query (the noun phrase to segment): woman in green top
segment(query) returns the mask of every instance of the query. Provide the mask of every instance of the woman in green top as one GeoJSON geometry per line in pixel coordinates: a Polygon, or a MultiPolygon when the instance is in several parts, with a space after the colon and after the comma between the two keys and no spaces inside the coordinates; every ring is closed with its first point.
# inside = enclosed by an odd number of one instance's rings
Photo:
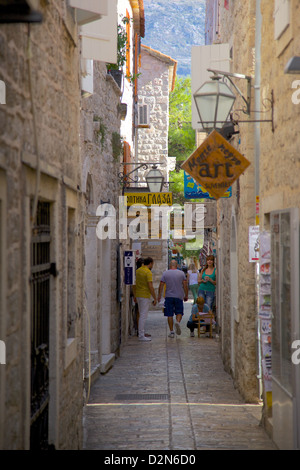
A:
{"type": "Polygon", "coordinates": [[[212,308],[215,296],[216,280],[216,269],[214,265],[214,255],[209,255],[206,259],[206,265],[203,269],[199,274],[198,284],[200,284],[198,292],[198,296],[204,298],[205,302],[209,307],[210,311],[212,308]]]}

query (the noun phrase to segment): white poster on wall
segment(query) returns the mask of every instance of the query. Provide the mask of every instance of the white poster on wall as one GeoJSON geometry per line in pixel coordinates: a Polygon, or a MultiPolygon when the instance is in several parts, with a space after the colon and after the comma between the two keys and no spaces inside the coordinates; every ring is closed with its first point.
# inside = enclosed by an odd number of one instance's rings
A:
{"type": "Polygon", "coordinates": [[[259,225],[255,225],[257,226],[250,226],[249,229],[249,262],[258,262],[259,260],[259,225]]]}

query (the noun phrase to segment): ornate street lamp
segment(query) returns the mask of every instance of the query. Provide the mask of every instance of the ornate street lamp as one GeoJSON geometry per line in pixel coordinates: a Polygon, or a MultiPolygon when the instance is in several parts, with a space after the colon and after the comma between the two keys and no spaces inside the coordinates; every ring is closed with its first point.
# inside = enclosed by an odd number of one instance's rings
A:
{"type": "Polygon", "coordinates": [[[210,132],[214,129],[221,129],[226,121],[230,113],[236,98],[235,94],[231,90],[228,85],[219,79],[222,78],[218,75],[214,75],[211,80],[204,83],[194,94],[194,99],[201,122],[204,131],[210,132]]]}
{"type": "Polygon", "coordinates": [[[158,162],[137,162],[131,163],[123,162],[122,165],[126,165],[135,166],[135,168],[129,172],[123,171],[119,173],[119,177],[120,183],[123,188],[123,193],[128,189],[141,192],[161,192],[164,185],[170,185],[170,182],[165,182],[163,174],[157,169],[157,165],[161,164],[158,162]],[[144,170],[148,170],[150,166],[151,169],[146,176],[144,180],[139,180],[137,172],[141,167],[144,170]],[[147,186],[143,187],[131,186],[134,183],[147,183],[147,186]],[[134,174],[135,172],[135,176],[131,176],[134,174]]]}
{"type": "MultiPolygon", "coordinates": [[[[225,77],[240,96],[244,102],[244,109],[240,109],[250,117],[251,113],[263,112],[261,111],[255,111],[251,110],[251,76],[210,69],[206,69],[214,74],[210,81],[205,82],[194,94],[194,98],[197,109],[204,131],[209,132],[214,129],[219,130],[223,133],[225,138],[239,132],[234,132],[234,125],[242,123],[261,123],[266,122],[271,123],[272,127],[272,132],[274,132],[274,102],[273,89],[271,92],[271,98],[263,100],[270,103],[270,108],[264,112],[271,111],[271,119],[260,120],[256,119],[240,120],[240,118],[227,120],[236,98],[236,96],[224,81],[220,81],[221,77],[225,77]],[[232,78],[242,79],[247,81],[247,93],[245,97],[232,78]]],[[[293,61],[293,71],[299,65],[298,61],[293,61]]]]}
{"type": "Polygon", "coordinates": [[[161,192],[162,190],[163,185],[164,181],[164,177],[160,171],[158,170],[156,165],[153,165],[152,169],[149,171],[145,178],[150,192],[161,192]]]}

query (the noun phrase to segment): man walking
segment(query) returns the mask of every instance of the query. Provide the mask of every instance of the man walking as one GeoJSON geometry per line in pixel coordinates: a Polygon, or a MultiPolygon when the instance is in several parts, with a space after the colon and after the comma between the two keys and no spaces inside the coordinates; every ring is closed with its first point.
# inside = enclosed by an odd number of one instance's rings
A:
{"type": "Polygon", "coordinates": [[[162,276],[159,288],[158,301],[159,303],[161,298],[164,287],[166,287],[165,294],[165,303],[164,314],[167,318],[170,331],[169,337],[174,338],[175,334],[174,329],[173,317],[175,312],[176,317],[175,326],[175,330],[177,335],[181,334],[180,322],[184,313],[183,300],[188,301],[188,287],[186,277],[183,271],[177,269],[177,260],[172,260],[170,264],[170,269],[164,272],[162,276]]]}
{"type": "Polygon", "coordinates": [[[144,260],[144,264],[136,270],[136,283],[133,289],[134,301],[138,303],[139,313],[138,331],[139,341],[151,341],[151,337],[145,336],[145,325],[147,318],[150,306],[151,294],[154,300],[153,305],[156,305],[157,301],[155,292],[153,286],[153,280],[151,270],[153,267],[154,262],[152,258],[150,256],[144,260]]]}

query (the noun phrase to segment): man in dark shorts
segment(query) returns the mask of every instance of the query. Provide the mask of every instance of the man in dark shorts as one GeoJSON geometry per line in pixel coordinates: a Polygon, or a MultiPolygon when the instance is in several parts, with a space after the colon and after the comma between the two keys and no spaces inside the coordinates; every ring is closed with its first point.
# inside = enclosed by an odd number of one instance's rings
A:
{"type": "Polygon", "coordinates": [[[185,275],[182,271],[177,269],[177,262],[173,259],[170,264],[170,269],[164,272],[161,279],[158,296],[158,302],[160,301],[164,287],[166,288],[165,293],[165,303],[164,314],[167,318],[170,331],[169,337],[173,338],[175,337],[173,317],[176,314],[175,329],[177,335],[181,334],[180,322],[184,313],[183,302],[188,300],[188,287],[185,275]]]}

